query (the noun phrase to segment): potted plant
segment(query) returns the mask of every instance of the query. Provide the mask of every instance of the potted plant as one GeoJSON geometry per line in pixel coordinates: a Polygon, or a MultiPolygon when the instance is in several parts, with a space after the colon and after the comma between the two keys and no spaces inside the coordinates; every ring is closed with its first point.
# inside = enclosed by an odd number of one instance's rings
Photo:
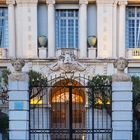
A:
{"type": "Polygon", "coordinates": [[[38,42],[40,47],[46,47],[47,45],[47,37],[43,35],[42,35],[38,37],[38,42]]]}
{"type": "Polygon", "coordinates": [[[93,36],[88,36],[88,41],[87,39],[88,43],[88,46],[91,47],[96,47],[97,41],[97,40],[96,36],[92,35],[93,36]]]}

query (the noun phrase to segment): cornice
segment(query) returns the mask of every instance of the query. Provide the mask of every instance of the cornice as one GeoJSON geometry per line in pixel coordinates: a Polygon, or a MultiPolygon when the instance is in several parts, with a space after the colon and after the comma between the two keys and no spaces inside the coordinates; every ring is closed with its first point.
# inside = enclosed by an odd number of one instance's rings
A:
{"type": "Polygon", "coordinates": [[[140,4],[140,0],[128,0],[128,4],[140,4]]]}
{"type": "Polygon", "coordinates": [[[16,0],[16,3],[19,4],[37,4],[38,2],[38,0],[16,0]]]}

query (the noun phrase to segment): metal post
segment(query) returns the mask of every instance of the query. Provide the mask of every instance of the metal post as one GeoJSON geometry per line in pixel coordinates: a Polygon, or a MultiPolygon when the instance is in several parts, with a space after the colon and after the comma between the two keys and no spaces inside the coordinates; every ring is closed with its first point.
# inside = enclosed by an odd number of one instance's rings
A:
{"type": "Polygon", "coordinates": [[[93,91],[91,91],[92,93],[92,140],[94,140],[94,91],[93,86],[91,90],[93,91]]]}
{"type": "Polygon", "coordinates": [[[72,130],[73,132],[72,127],[72,86],[70,86],[69,89],[69,111],[70,115],[69,120],[69,128],[70,134],[69,135],[69,139],[72,140],[72,130]]]}

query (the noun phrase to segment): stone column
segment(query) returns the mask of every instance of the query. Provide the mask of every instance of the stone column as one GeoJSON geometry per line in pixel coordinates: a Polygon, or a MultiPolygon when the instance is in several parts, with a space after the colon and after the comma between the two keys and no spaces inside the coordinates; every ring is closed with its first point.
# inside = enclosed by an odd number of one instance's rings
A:
{"type": "Polygon", "coordinates": [[[38,0],[29,0],[31,1],[25,0],[16,0],[17,5],[16,10],[16,26],[17,32],[16,30],[17,36],[17,57],[20,58],[37,58],[38,56],[37,49],[38,51],[37,36],[37,4],[38,0]]]}
{"type": "Polygon", "coordinates": [[[28,87],[29,79],[27,74],[23,73],[18,71],[19,67],[19,65],[17,64],[23,65],[21,64],[22,62],[20,61],[16,61],[12,64],[17,68],[15,68],[16,72],[9,75],[9,85],[8,89],[9,99],[9,139],[12,140],[29,140],[29,98],[28,87]]]}
{"type": "Polygon", "coordinates": [[[47,0],[48,8],[48,57],[51,58],[55,57],[55,7],[54,9],[55,0],[47,0]]]}
{"type": "Polygon", "coordinates": [[[15,0],[7,0],[6,2],[8,5],[8,33],[9,37],[8,35],[9,39],[9,49],[8,47],[9,58],[15,58],[16,56],[16,50],[15,35],[15,9],[14,8],[15,0]]]}
{"type": "Polygon", "coordinates": [[[112,85],[112,120],[113,136],[112,140],[132,140],[132,113],[132,83],[130,82],[113,82],[112,85]]]}
{"type": "Polygon", "coordinates": [[[80,4],[79,13],[79,46],[80,54],[80,58],[86,58],[87,56],[87,7],[88,1],[86,0],[79,0],[79,6],[80,4]]]}
{"type": "Polygon", "coordinates": [[[98,42],[97,45],[97,58],[112,58],[113,46],[112,48],[113,40],[113,1],[111,0],[96,0],[97,6],[97,38],[98,42]]]}
{"type": "Polygon", "coordinates": [[[128,64],[128,61],[121,57],[122,58],[120,58],[114,62],[114,67],[117,68],[117,73],[111,77],[113,82],[112,85],[112,131],[113,129],[112,136],[112,140],[132,140],[132,128],[133,128],[132,124],[133,119],[132,118],[133,113],[132,106],[132,83],[130,77],[125,74],[124,71],[128,64]]]}
{"type": "Polygon", "coordinates": [[[112,37],[113,35],[112,41],[113,39],[112,44],[113,42],[112,47],[113,45],[112,50],[113,51],[112,54],[113,58],[116,58],[117,56],[117,47],[116,49],[117,45],[117,2],[116,0],[113,4],[113,20],[112,18],[113,22],[112,21],[113,25],[113,28],[112,26],[113,30],[112,37]]]}
{"type": "Polygon", "coordinates": [[[126,9],[125,8],[127,4],[127,1],[121,1],[117,4],[119,4],[119,18],[118,22],[119,20],[118,33],[119,33],[118,36],[118,50],[119,52],[118,53],[119,57],[125,57],[125,19],[126,21],[125,15],[125,11],[126,9]]]}

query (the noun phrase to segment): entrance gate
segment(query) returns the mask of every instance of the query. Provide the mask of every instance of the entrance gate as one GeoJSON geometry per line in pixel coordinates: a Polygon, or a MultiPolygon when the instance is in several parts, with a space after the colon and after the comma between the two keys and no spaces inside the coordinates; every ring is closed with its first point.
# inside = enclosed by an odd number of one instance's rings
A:
{"type": "Polygon", "coordinates": [[[29,125],[29,136],[30,140],[111,140],[112,135],[111,112],[111,85],[101,85],[98,88],[93,86],[85,85],[84,86],[75,80],[61,80],[55,84],[44,86],[36,87],[32,87],[30,91],[30,113],[29,120],[30,118],[29,125]]]}

